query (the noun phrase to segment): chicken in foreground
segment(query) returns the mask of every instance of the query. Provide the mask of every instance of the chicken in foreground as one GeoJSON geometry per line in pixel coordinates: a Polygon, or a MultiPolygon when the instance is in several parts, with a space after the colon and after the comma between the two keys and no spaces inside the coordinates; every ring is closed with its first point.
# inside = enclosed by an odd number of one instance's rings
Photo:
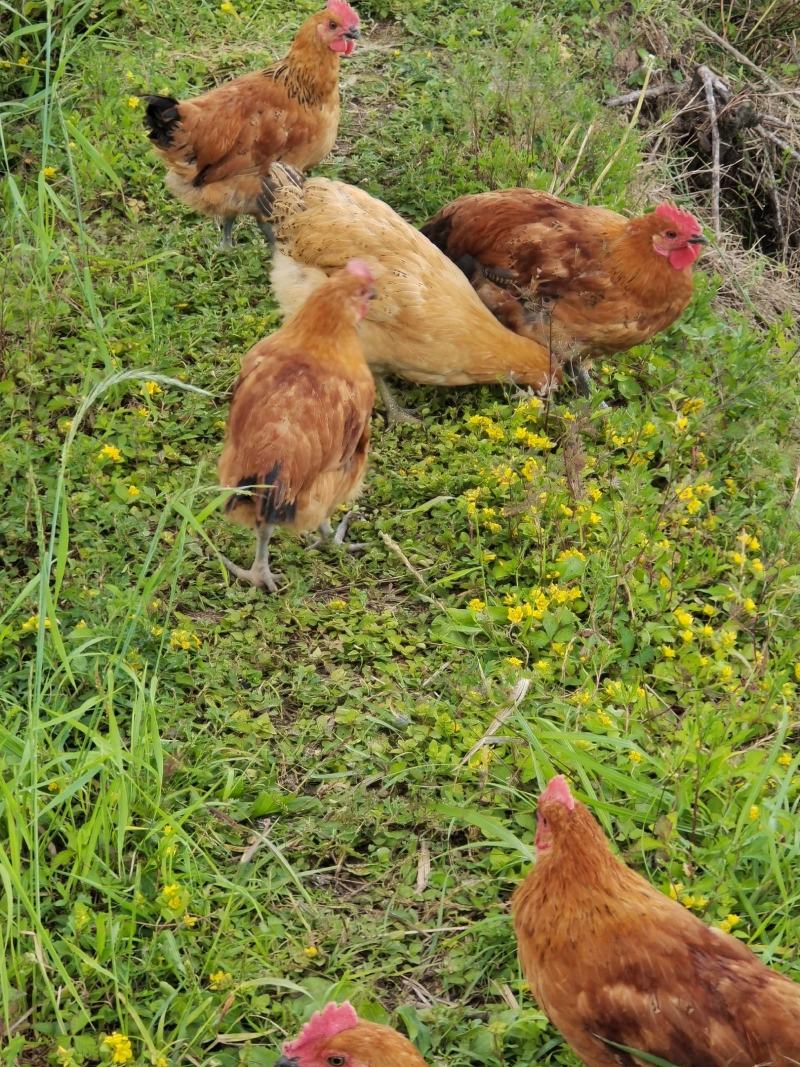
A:
{"type": "Polygon", "coordinates": [[[365,355],[376,376],[392,422],[403,419],[381,377],[390,374],[418,383],[445,386],[508,382],[545,392],[561,378],[542,345],[504,329],[480,302],[461,271],[388,206],[357,187],[325,178],[305,179],[285,164],[275,164],[265,183],[260,207],[276,235],[271,284],[283,312],[292,313],[328,276],[354,255],[364,259],[374,271],[380,295],[371,305],[360,330],[365,355]]]}
{"type": "MultiPolygon", "coordinates": [[[[608,209],[574,204],[542,191],[516,188],[463,196],[443,208],[421,229],[424,234],[464,270],[484,303],[505,326],[554,350],[561,363],[579,362],[581,357],[622,351],[644,342],[671,324],[685,309],[692,295],[692,267],[706,242],[697,218],[666,202],[647,214],[630,220],[608,209]]],[[[586,392],[586,373],[579,376],[586,392]]]]}
{"type": "Polygon", "coordinates": [[[602,830],[585,806],[574,798],[562,775],[552,779],[539,799],[535,867],[515,893],[512,904],[520,961],[537,1003],[589,1067],[616,1067],[646,1062],[615,1047],[623,1045],[682,1067],[786,1067],[800,1063],[800,986],[764,965],[745,945],[727,933],[708,926],[675,901],[662,894],[613,855],[602,830]]]}
{"type": "Polygon", "coordinates": [[[352,1006],[346,1002],[342,1004],[330,1003],[308,1021],[297,1038],[284,1044],[283,1054],[274,1067],[426,1067],[425,1062],[409,1040],[391,1028],[377,1023],[360,1020],[352,1006]]]}
{"type": "Polygon", "coordinates": [[[155,150],[168,166],[166,185],[175,196],[197,212],[219,218],[223,228],[222,247],[230,247],[234,218],[244,214],[255,215],[262,230],[269,236],[256,208],[262,179],[275,159],[283,159],[302,171],[314,166],[328,154],[336,139],[340,111],[339,88],[340,56],[350,56],[360,35],[358,14],[343,0],[329,0],[325,9],[306,20],[299,30],[287,55],[267,69],[239,77],[192,99],[180,102],[170,97],[149,95],[144,122],[155,150]]]}
{"type": "Polygon", "coordinates": [[[233,395],[224,447],[219,463],[220,484],[235,489],[225,507],[230,520],[254,528],[258,544],[253,565],[248,571],[222,557],[233,576],[276,593],[278,586],[269,564],[269,542],[277,525],[298,533],[318,529],[322,537],[341,544],[347,529],[346,518],[334,534],[329,518],[336,507],[355,498],[361,487],[367,462],[374,383],[362,351],[357,328],[375,294],[373,275],[365,263],[353,259],[313,294],[305,304],[276,332],[256,345],[245,355],[233,395]]]}

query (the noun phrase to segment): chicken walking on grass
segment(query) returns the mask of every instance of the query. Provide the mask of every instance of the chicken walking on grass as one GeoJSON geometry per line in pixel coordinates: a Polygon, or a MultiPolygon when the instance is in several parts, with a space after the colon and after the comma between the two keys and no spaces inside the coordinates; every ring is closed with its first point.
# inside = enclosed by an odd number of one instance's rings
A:
{"type": "Polygon", "coordinates": [[[743,943],[722,930],[709,927],[680,904],[661,893],[612,854],[602,830],[585,806],[573,797],[564,777],[556,776],[538,800],[537,865],[515,893],[512,906],[520,959],[525,976],[540,1007],[589,1067],[621,1067],[647,1063],[619,1045],[685,1067],[795,1067],[800,1061],[800,986],[764,965],[743,943]]]}
{"type": "Polygon", "coordinates": [[[541,345],[507,330],[487,311],[460,270],[414,228],[386,204],[357,187],[325,178],[304,179],[291,168],[278,162],[264,182],[261,209],[276,234],[271,281],[277,299],[284,313],[291,313],[335,270],[354,256],[365,259],[374,272],[379,292],[360,329],[365,355],[377,378],[392,422],[404,418],[381,379],[392,374],[416,383],[449,386],[507,382],[545,392],[560,381],[560,370],[552,367],[548,353],[541,345]]]}
{"type": "Polygon", "coordinates": [[[580,363],[583,357],[620,352],[644,342],[677,320],[692,296],[692,267],[706,242],[699,223],[690,213],[666,202],[647,214],[630,220],[608,209],[571,203],[541,191],[519,188],[462,196],[440,210],[422,229],[422,233],[461,267],[488,308],[507,328],[553,348],[561,364],[575,367],[581,391],[588,392],[588,378],[580,363]]]}
{"type": "Polygon", "coordinates": [[[425,1061],[409,1040],[388,1026],[361,1020],[351,1005],[346,1002],[342,1004],[330,1003],[308,1021],[297,1038],[284,1044],[283,1054],[274,1067],[426,1067],[425,1061]]]}
{"type": "Polygon", "coordinates": [[[254,528],[258,542],[254,563],[248,570],[222,558],[233,576],[276,593],[278,586],[269,564],[269,542],[277,525],[298,533],[319,529],[321,536],[342,543],[346,529],[346,518],[334,534],[329,516],[340,505],[353,499],[360,490],[366,468],[374,393],[374,380],[364,359],[357,328],[376,292],[371,271],[362,261],[352,260],[321,287],[279,330],[253,347],[246,355],[233,394],[224,447],[219,464],[220,483],[235,490],[225,506],[230,520],[254,528]]]}
{"type": "Polygon", "coordinates": [[[286,56],[265,70],[244,75],[185,102],[164,96],[148,95],[144,122],[155,150],[168,166],[166,185],[176,197],[198,212],[219,218],[223,230],[222,247],[230,247],[233,222],[238,215],[253,214],[266,237],[270,234],[256,207],[262,180],[275,160],[282,159],[303,171],[315,165],[329,153],[336,139],[340,110],[339,87],[340,56],[350,56],[360,35],[358,14],[343,0],[328,0],[327,8],[305,20],[286,56]]]}

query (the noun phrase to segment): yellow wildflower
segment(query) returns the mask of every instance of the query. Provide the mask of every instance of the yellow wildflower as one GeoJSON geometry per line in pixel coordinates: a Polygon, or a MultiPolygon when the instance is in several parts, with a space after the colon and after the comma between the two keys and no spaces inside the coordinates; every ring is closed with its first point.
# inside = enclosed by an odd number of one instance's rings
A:
{"type": "Polygon", "coordinates": [[[560,509],[563,515],[567,517],[572,517],[574,513],[572,508],[562,503],[560,505],[560,509]]]}
{"type": "Polygon", "coordinates": [[[24,67],[28,65],[29,57],[24,55],[18,59],[17,64],[24,67]]]}
{"type": "Polygon", "coordinates": [[[188,928],[194,928],[199,921],[199,917],[186,912],[182,918],[182,924],[188,928]]]}
{"type": "Polygon", "coordinates": [[[121,451],[115,445],[105,444],[98,454],[98,459],[110,459],[113,463],[118,463],[122,462],[123,458],[121,451]]]}
{"type": "Polygon", "coordinates": [[[125,1065],[133,1059],[133,1052],[130,1040],[127,1036],[123,1035],[118,1032],[115,1032],[104,1037],[102,1043],[111,1053],[111,1063],[117,1065],[125,1065]]]}
{"type": "Polygon", "coordinates": [[[630,762],[637,764],[641,762],[643,757],[640,753],[632,749],[628,754],[628,758],[630,762]]]}
{"type": "Polygon", "coordinates": [[[590,524],[595,525],[602,523],[601,515],[593,511],[589,515],[589,520],[590,524]]]}
{"type": "Polygon", "coordinates": [[[745,557],[740,553],[736,551],[734,551],[729,554],[732,563],[738,566],[743,565],[745,561],[745,557]]]}
{"type": "Polygon", "coordinates": [[[47,166],[42,170],[43,175],[46,179],[50,179],[56,176],[58,172],[57,168],[53,166],[47,166]]]}
{"type": "Polygon", "coordinates": [[[507,616],[509,622],[516,625],[522,622],[523,618],[523,611],[522,607],[516,606],[508,609],[507,616]]]}
{"type": "Polygon", "coordinates": [[[661,647],[662,655],[667,659],[671,659],[675,658],[676,654],[674,650],[671,646],[667,645],[662,645],[661,647]]]}
{"type": "Polygon", "coordinates": [[[737,915],[733,914],[728,914],[718,925],[719,928],[725,932],[730,932],[730,930],[741,922],[741,918],[737,915]]]}
{"type": "Polygon", "coordinates": [[[170,648],[176,650],[180,649],[185,651],[196,650],[201,646],[201,642],[197,635],[185,629],[175,629],[171,632],[170,639],[170,648]]]}
{"type": "Polygon", "coordinates": [[[702,506],[701,501],[695,498],[689,501],[686,505],[686,511],[691,515],[697,514],[701,510],[702,506]]]}
{"type": "MultiPolygon", "coordinates": [[[[21,626],[21,633],[27,633],[38,630],[39,624],[39,613],[30,616],[21,626]]],[[[45,618],[44,627],[47,630],[51,628],[51,622],[49,618],[45,618]]]]}
{"type": "Polygon", "coordinates": [[[667,576],[663,575],[659,579],[659,585],[662,589],[667,590],[671,587],[671,581],[667,576]]]}
{"type": "Polygon", "coordinates": [[[345,610],[348,606],[346,601],[340,598],[334,598],[328,602],[328,605],[332,610],[339,611],[345,610]]]}
{"type": "Polygon", "coordinates": [[[733,668],[726,664],[722,664],[719,669],[719,676],[721,681],[726,682],[730,681],[733,676],[733,668]]]}
{"type": "Polygon", "coordinates": [[[656,427],[654,423],[649,421],[644,424],[642,431],[643,436],[650,436],[656,433],[656,427]]]}
{"type": "Polygon", "coordinates": [[[228,0],[224,0],[220,5],[220,11],[225,14],[235,14],[235,8],[233,4],[228,0]]]}
{"type": "Polygon", "coordinates": [[[476,612],[480,612],[484,610],[486,606],[485,602],[477,597],[470,600],[467,605],[470,610],[476,612]]]}
{"type": "Polygon", "coordinates": [[[228,972],[222,970],[218,970],[209,976],[209,985],[212,990],[219,990],[228,986],[232,980],[232,975],[228,972]]]}
{"type": "Polygon", "coordinates": [[[132,109],[138,108],[140,103],[140,98],[134,95],[130,95],[127,100],[127,106],[132,109]]]}
{"type": "Polygon", "coordinates": [[[743,602],[742,605],[745,611],[751,614],[755,613],[756,609],[756,605],[753,599],[749,597],[746,597],[743,602]]]}
{"type": "Polygon", "coordinates": [[[681,627],[688,628],[692,626],[694,622],[694,619],[691,613],[684,609],[676,609],[673,613],[676,620],[681,627]]]}
{"type": "Polygon", "coordinates": [[[149,380],[145,382],[143,387],[145,392],[151,397],[159,394],[163,391],[159,383],[153,380],[149,380]]]}
{"type": "Polygon", "coordinates": [[[169,1067],[169,1062],[167,1056],[163,1054],[156,1054],[152,1060],[152,1067],[169,1067]]]}
{"type": "Polygon", "coordinates": [[[140,406],[135,409],[135,414],[141,418],[145,419],[149,418],[150,414],[150,410],[144,406],[140,406]]]}
{"type": "Polygon", "coordinates": [[[800,681],[800,661],[794,665],[794,675],[796,680],[800,681]]]}
{"type": "Polygon", "coordinates": [[[780,766],[789,766],[792,761],[792,757],[790,753],[784,752],[778,757],[777,761],[780,766]]]}
{"type": "Polygon", "coordinates": [[[135,498],[140,495],[140,491],[135,484],[130,484],[128,487],[127,494],[129,498],[135,498]]]}
{"type": "Polygon", "coordinates": [[[680,635],[682,639],[685,643],[689,643],[693,640],[694,636],[693,631],[689,629],[685,629],[680,631],[680,635]]]}
{"type": "Polygon", "coordinates": [[[764,574],[764,565],[761,559],[756,557],[750,561],[751,568],[754,574],[759,575],[764,574]]]}
{"type": "Polygon", "coordinates": [[[706,616],[711,617],[716,613],[716,609],[711,605],[707,604],[702,607],[703,612],[706,616]]]}
{"type": "Polygon", "coordinates": [[[688,426],[688,420],[685,416],[681,416],[676,419],[675,424],[675,429],[680,433],[684,432],[688,426]]]}
{"type": "Polygon", "coordinates": [[[508,665],[514,668],[518,668],[522,666],[523,662],[519,657],[513,656],[509,656],[511,657],[506,657],[505,662],[508,665]]]}
{"type": "Polygon", "coordinates": [[[746,541],[746,545],[749,550],[754,552],[759,550],[761,546],[758,538],[754,536],[749,536],[746,541]]]}
{"type": "Polygon", "coordinates": [[[758,805],[754,804],[749,807],[748,813],[748,818],[751,822],[757,820],[760,813],[760,809],[758,805]]]}
{"type": "Polygon", "coordinates": [[[677,901],[684,888],[683,883],[678,882],[676,883],[670,883],[668,894],[670,898],[677,901]]]}
{"type": "Polygon", "coordinates": [[[313,945],[309,945],[304,948],[304,953],[308,958],[312,959],[318,956],[319,952],[318,948],[313,945]]]}

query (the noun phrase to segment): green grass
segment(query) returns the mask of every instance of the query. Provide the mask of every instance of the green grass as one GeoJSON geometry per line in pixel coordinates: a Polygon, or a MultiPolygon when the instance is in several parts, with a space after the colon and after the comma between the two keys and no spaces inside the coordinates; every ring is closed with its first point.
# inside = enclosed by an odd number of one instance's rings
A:
{"type": "MultiPolygon", "coordinates": [[[[75,3],[18,14],[2,53],[12,91],[2,112],[6,259],[0,267],[4,376],[0,382],[0,462],[6,474],[0,582],[0,884],[0,1055],[4,1064],[108,1062],[107,1035],[124,1034],[137,1064],[272,1065],[282,1041],[325,999],[350,997],[363,1015],[402,1027],[432,1064],[466,1067],[575,1062],[533,1003],[519,974],[506,902],[531,861],[536,792],[554,770],[566,771],[631,864],[713,923],[737,914],[734,930],[771,965],[800,980],[800,885],[798,438],[795,347],[785,323],[761,334],[715,304],[718,279],[701,274],[691,310],[655,342],[597,368],[598,392],[590,407],[566,394],[546,410],[490,389],[403,389],[425,425],[389,432],[376,414],[371,472],[355,534],[371,546],[360,558],[311,553],[279,536],[273,556],[289,587],[273,600],[227,581],[206,542],[248,562],[251,542],[221,518],[214,474],[229,391],[244,351],[279,322],[268,284],[268,258],[254,226],[242,222],[232,256],[215,251],[216,233],[167,197],[134,98],[153,88],[182,93],[257,65],[280,50],[311,3],[241,2],[232,18],[213,6],[132,1],[116,10],[75,3]],[[468,755],[524,678],[530,687],[489,744],[468,755]]],[[[611,84],[613,48],[590,4],[552,5],[531,25],[519,5],[490,2],[477,9],[380,0],[365,6],[366,44],[347,67],[341,143],[322,171],[364,185],[416,221],[463,190],[520,181],[618,207],[634,205],[639,145],[598,103],[611,84]]]]}

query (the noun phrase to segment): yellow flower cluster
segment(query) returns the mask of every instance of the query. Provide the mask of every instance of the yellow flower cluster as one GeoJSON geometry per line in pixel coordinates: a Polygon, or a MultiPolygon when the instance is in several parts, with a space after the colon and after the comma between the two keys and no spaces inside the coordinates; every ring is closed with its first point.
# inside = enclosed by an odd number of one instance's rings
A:
{"type": "Polygon", "coordinates": [[[111,1063],[117,1065],[123,1065],[129,1063],[133,1058],[133,1052],[131,1043],[128,1037],[118,1032],[115,1032],[104,1037],[102,1043],[105,1048],[111,1053],[111,1063]]]}
{"type": "Polygon", "coordinates": [[[177,650],[191,651],[200,648],[201,642],[198,636],[190,631],[185,629],[175,629],[171,632],[170,639],[170,649],[177,650]]]}
{"type": "Polygon", "coordinates": [[[151,397],[159,394],[163,391],[159,383],[153,380],[149,380],[144,383],[143,388],[147,395],[151,397]]]}
{"type": "Polygon", "coordinates": [[[185,895],[179,883],[171,883],[164,886],[161,892],[162,897],[166,906],[173,910],[177,911],[184,907],[185,899],[185,895]]]}
{"type": "Polygon", "coordinates": [[[687,415],[696,414],[703,410],[706,402],[701,398],[688,398],[683,402],[682,409],[683,413],[687,415]]]}
{"type": "Polygon", "coordinates": [[[547,435],[537,433],[529,431],[522,427],[518,427],[514,433],[514,438],[522,443],[528,448],[542,450],[548,450],[553,448],[555,444],[547,435]]]}
{"type": "Polygon", "coordinates": [[[718,923],[718,927],[725,932],[730,932],[732,928],[736,926],[741,922],[741,918],[737,915],[733,914],[728,914],[725,918],[718,923]]]}
{"type": "MultiPolygon", "coordinates": [[[[31,615],[21,626],[19,630],[23,633],[29,633],[38,630],[39,624],[39,613],[31,615]]],[[[51,628],[51,622],[49,618],[45,618],[44,627],[47,630],[51,628]]]]}
{"type": "Polygon", "coordinates": [[[120,463],[124,460],[121,451],[115,445],[105,444],[98,454],[98,459],[108,459],[115,463],[120,463]]]}
{"type": "Polygon", "coordinates": [[[564,562],[574,558],[582,561],[585,561],[587,557],[583,552],[575,548],[570,548],[559,553],[556,559],[557,562],[564,562]]]}
{"type": "Polygon", "coordinates": [[[521,474],[522,478],[528,481],[532,481],[536,474],[540,471],[541,467],[538,461],[533,457],[528,457],[525,461],[521,469],[521,474]]]}
{"type": "Polygon", "coordinates": [[[209,976],[209,985],[212,990],[220,990],[229,986],[232,981],[232,975],[228,972],[222,970],[218,970],[209,976]]]}
{"type": "Polygon", "coordinates": [[[486,606],[484,601],[476,597],[470,600],[467,605],[470,610],[474,612],[480,612],[484,610],[486,606]]]}
{"type": "Polygon", "coordinates": [[[471,429],[480,430],[491,440],[500,441],[505,439],[505,431],[491,419],[485,416],[479,415],[472,415],[467,420],[467,424],[471,429]]]}

